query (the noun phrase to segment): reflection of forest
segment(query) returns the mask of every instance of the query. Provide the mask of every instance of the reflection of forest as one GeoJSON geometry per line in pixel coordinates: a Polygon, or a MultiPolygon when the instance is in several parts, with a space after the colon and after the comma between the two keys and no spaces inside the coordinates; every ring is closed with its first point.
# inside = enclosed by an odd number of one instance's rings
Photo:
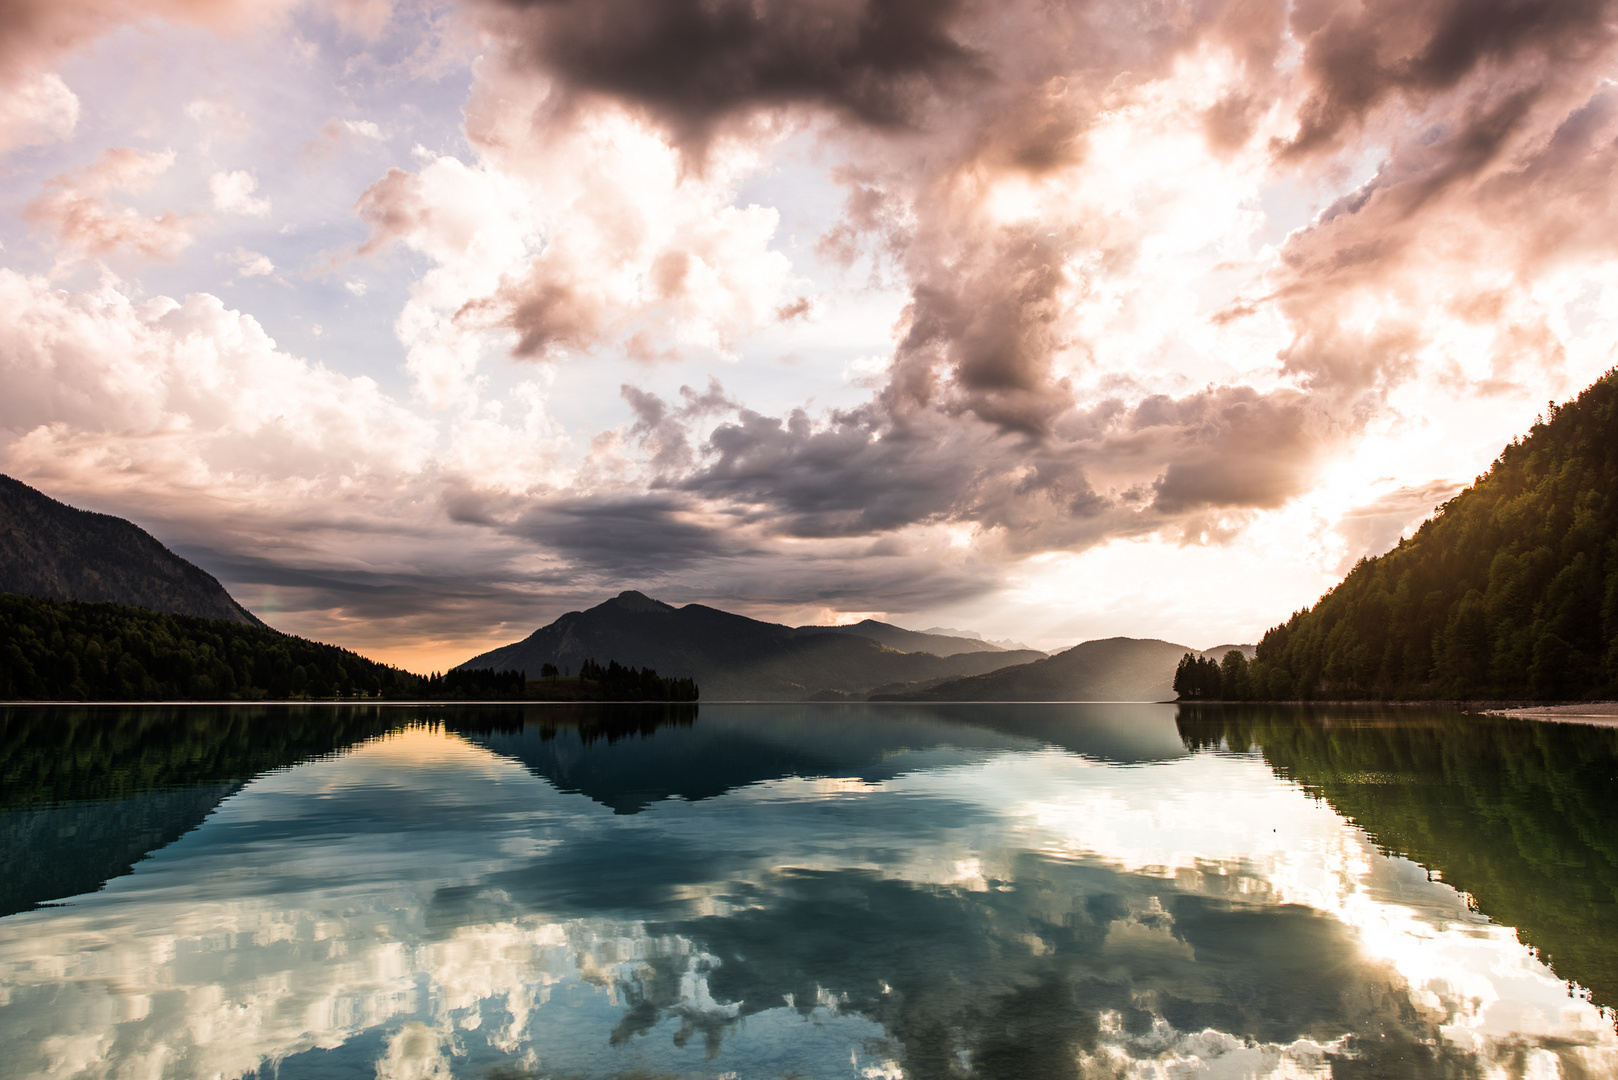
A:
{"type": "Polygon", "coordinates": [[[388,731],[407,720],[399,711],[375,706],[191,705],[0,706],[0,810],[30,803],[124,797],[150,790],[239,780],[345,748],[388,731]]]}
{"type": "Polygon", "coordinates": [[[1597,1003],[1618,1007],[1618,729],[1544,723],[1458,714],[1249,706],[1181,706],[1178,724],[1188,749],[1224,746],[1239,752],[1256,747],[1278,775],[1295,780],[1365,830],[1386,850],[1417,861],[1474,898],[1477,908],[1499,923],[1512,926],[1560,976],[1588,988],[1597,1003]]]}
{"type": "Polygon", "coordinates": [[[135,862],[179,838],[202,822],[215,806],[255,775],[335,752],[388,730],[400,717],[373,707],[141,706],[0,707],[0,917],[41,903],[97,890],[110,879],[130,872],[135,862]]]}

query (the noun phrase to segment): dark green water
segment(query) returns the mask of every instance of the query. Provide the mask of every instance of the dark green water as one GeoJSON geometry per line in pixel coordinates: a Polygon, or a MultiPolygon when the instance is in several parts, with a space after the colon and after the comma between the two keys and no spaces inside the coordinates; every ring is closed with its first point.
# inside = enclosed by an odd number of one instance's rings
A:
{"type": "Polygon", "coordinates": [[[1415,712],[1053,705],[937,706],[0,708],[0,1077],[344,1077],[395,1080],[459,1077],[1299,1077],[1618,1077],[1618,729],[1415,712]]]}

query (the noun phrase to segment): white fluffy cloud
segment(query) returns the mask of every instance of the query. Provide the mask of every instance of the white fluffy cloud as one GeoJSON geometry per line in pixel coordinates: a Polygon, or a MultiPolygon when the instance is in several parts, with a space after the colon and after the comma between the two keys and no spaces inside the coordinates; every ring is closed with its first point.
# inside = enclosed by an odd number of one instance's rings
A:
{"type": "Polygon", "coordinates": [[[432,428],[384,396],[370,379],[345,376],[280,351],[255,321],[209,295],[132,301],[112,279],[93,290],[75,293],[51,288],[48,282],[0,269],[0,296],[10,316],[0,330],[0,367],[9,391],[0,403],[0,428],[7,432],[9,466],[35,476],[74,474],[76,486],[99,474],[108,489],[137,489],[157,498],[183,498],[186,492],[204,492],[244,508],[303,503],[319,493],[334,498],[391,487],[426,470],[436,443],[432,428]]]}
{"type": "Polygon", "coordinates": [[[209,179],[209,188],[215,209],[221,212],[256,217],[267,217],[271,210],[271,205],[268,199],[253,197],[259,183],[250,173],[240,170],[228,172],[216,172],[209,179]]]}
{"type": "Polygon", "coordinates": [[[0,152],[21,146],[45,143],[66,139],[73,133],[80,115],[80,100],[57,74],[47,72],[0,91],[0,152]]]}
{"type": "Polygon", "coordinates": [[[734,205],[737,185],[761,164],[747,146],[715,158],[699,176],[658,133],[622,110],[599,110],[548,131],[538,146],[521,137],[520,116],[544,107],[544,89],[514,78],[481,83],[471,108],[475,163],[431,155],[416,173],[394,170],[364,193],[357,210],[373,229],[367,252],[397,241],[433,260],[398,323],[419,394],[437,407],[468,399],[480,360],[493,344],[522,360],[555,360],[610,351],[644,361],[730,358],[742,336],[775,320],[792,298],[791,262],[771,247],[780,215],[774,208],[734,205]]]}

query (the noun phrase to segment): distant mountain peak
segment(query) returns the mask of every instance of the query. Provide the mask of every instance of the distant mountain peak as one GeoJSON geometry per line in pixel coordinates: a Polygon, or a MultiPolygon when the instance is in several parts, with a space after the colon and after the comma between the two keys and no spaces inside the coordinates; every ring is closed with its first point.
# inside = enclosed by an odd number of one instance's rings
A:
{"type": "Polygon", "coordinates": [[[675,608],[632,590],[583,611],[568,613],[519,641],[474,657],[459,667],[522,670],[532,674],[550,663],[567,671],[591,658],[654,670],[663,677],[692,677],[702,685],[704,700],[802,700],[835,693],[839,701],[892,684],[911,684],[984,672],[1006,665],[1045,657],[1037,651],[1009,652],[981,642],[924,635],[871,620],[849,627],[793,627],[761,621],[694,602],[675,608]]]}
{"type": "Polygon", "coordinates": [[[932,627],[919,632],[934,635],[965,638],[975,640],[985,640],[981,633],[974,631],[942,627],[932,627]]]}
{"type": "Polygon", "coordinates": [[[924,634],[948,637],[954,637],[983,642],[1008,651],[1034,651],[1031,646],[1014,639],[990,639],[976,631],[942,627],[932,627],[919,632],[924,634]]]}
{"type": "Polygon", "coordinates": [[[649,597],[639,591],[631,590],[625,590],[607,602],[624,610],[641,612],[670,611],[676,610],[672,606],[649,597]]]}

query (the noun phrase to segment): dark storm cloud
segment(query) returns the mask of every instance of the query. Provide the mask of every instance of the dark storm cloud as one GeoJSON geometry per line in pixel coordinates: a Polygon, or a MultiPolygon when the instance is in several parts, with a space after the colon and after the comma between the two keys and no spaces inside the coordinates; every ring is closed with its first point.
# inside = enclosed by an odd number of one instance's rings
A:
{"type": "Polygon", "coordinates": [[[531,62],[563,80],[573,90],[607,95],[637,105],[683,138],[701,143],[717,124],[762,106],[817,105],[877,127],[904,127],[918,121],[924,103],[939,87],[981,77],[974,55],[951,35],[951,24],[963,6],[955,0],[825,0],[818,2],[755,0],[485,0],[491,8],[510,13],[521,48],[531,62]]]}
{"type": "Polygon", "coordinates": [[[491,575],[485,566],[450,568],[426,565],[387,572],[362,570],[349,566],[296,566],[281,558],[247,555],[191,545],[176,545],[175,550],[219,578],[234,595],[245,597],[257,613],[271,625],[289,629],[277,622],[277,614],[336,613],[341,617],[377,625],[404,622],[415,624],[429,617],[437,634],[477,633],[493,623],[525,621],[532,617],[536,596],[571,592],[577,583],[571,571],[491,575]]]}
{"type": "Polygon", "coordinates": [[[1374,0],[1359,4],[1302,3],[1293,11],[1292,30],[1305,40],[1304,67],[1313,86],[1301,110],[1299,131],[1284,151],[1292,156],[1332,149],[1345,130],[1357,127],[1390,98],[1399,97],[1416,109],[1433,97],[1452,90],[1474,74],[1504,83],[1540,81],[1557,69],[1578,69],[1603,53],[1613,42],[1613,5],[1607,0],[1567,0],[1550,4],[1534,0],[1429,0],[1423,4],[1398,0],[1374,0]]]}
{"type": "Polygon", "coordinates": [[[1135,412],[1134,423],[1138,432],[1154,432],[1169,445],[1172,457],[1162,476],[1154,482],[1153,510],[1167,515],[1208,508],[1275,508],[1307,487],[1314,467],[1329,438],[1318,412],[1311,408],[1300,393],[1265,394],[1240,386],[1215,388],[1178,401],[1159,395],[1144,400],[1135,412]]]}
{"type": "MultiPolygon", "coordinates": [[[[700,446],[676,407],[631,387],[623,391],[637,417],[632,429],[660,486],[726,506],[768,534],[820,538],[868,536],[914,525],[969,522],[1015,534],[1016,548],[1087,543],[1172,525],[1175,515],[1276,505],[1305,488],[1318,453],[1318,430],[1305,439],[1298,403],[1239,389],[1218,402],[1187,399],[1175,431],[1149,417],[1163,402],[1150,402],[1136,427],[1074,433],[1098,422],[1097,405],[1080,406],[1065,374],[1088,353],[1063,319],[1087,284],[1073,276],[1073,255],[1096,241],[1069,226],[993,223],[974,202],[985,181],[1001,175],[1042,176],[1084,162],[1087,130],[1117,87],[1146,78],[1204,37],[1228,45],[1258,87],[1272,77],[1285,29],[1284,8],[1269,0],[1209,4],[1191,19],[1106,3],[1070,8],[890,2],[806,3],[509,2],[486,5],[510,41],[515,62],[553,79],[564,100],[585,92],[633,105],[699,155],[719,124],[784,107],[819,107],[858,132],[866,157],[837,175],[850,188],[844,218],[820,243],[824,254],[845,266],[872,244],[909,283],[911,298],[885,386],[864,406],[813,420],[801,409],[779,418],[740,408],[700,446]],[[1284,440],[1279,456],[1254,450],[1266,437],[1284,440]]],[[[498,301],[522,332],[518,356],[575,338],[569,298],[542,283],[524,282],[498,301]]],[[[1223,143],[1236,146],[1253,103],[1234,99],[1225,106],[1223,143]]],[[[1126,274],[1138,237],[1107,239],[1102,264],[1126,274]]],[[[661,544],[655,529],[625,529],[625,545],[643,534],[651,551],[661,544]]]]}
{"type": "Polygon", "coordinates": [[[908,329],[900,344],[885,403],[897,411],[934,404],[942,390],[945,410],[965,412],[1007,430],[1036,434],[1045,431],[1054,417],[1073,403],[1065,384],[1051,375],[1054,357],[1064,344],[1058,326],[1063,307],[1057,292],[1066,284],[1062,253],[1044,234],[1044,229],[1032,226],[1008,231],[982,245],[967,265],[950,267],[950,273],[932,273],[915,284],[908,329]],[[947,373],[948,387],[939,387],[938,374],[947,373]]]}
{"type": "MultiPolygon", "coordinates": [[[[756,536],[823,540],[884,534],[912,526],[972,524],[1003,533],[1003,546],[1019,551],[1086,545],[1117,536],[1177,527],[1208,513],[1275,507],[1306,488],[1315,466],[1340,434],[1303,393],[1216,387],[1180,398],[1155,394],[1132,407],[1116,400],[1062,412],[1048,434],[1020,432],[983,420],[965,421],[937,410],[912,408],[895,415],[873,404],[814,421],[801,409],[779,419],[740,407],[695,450],[683,420],[653,394],[634,394],[650,449],[678,446],[698,456],[680,478],[662,480],[692,498],[692,506],[731,507],[731,529],[750,528],[756,536]]],[[[659,551],[665,540],[654,529],[646,543],[659,551]]]]}
{"type": "Polygon", "coordinates": [[[699,560],[721,556],[747,554],[747,545],[721,522],[699,520],[700,507],[674,494],[655,494],[548,499],[529,507],[505,530],[591,568],[621,575],[647,575],[684,567],[699,560]]]}

